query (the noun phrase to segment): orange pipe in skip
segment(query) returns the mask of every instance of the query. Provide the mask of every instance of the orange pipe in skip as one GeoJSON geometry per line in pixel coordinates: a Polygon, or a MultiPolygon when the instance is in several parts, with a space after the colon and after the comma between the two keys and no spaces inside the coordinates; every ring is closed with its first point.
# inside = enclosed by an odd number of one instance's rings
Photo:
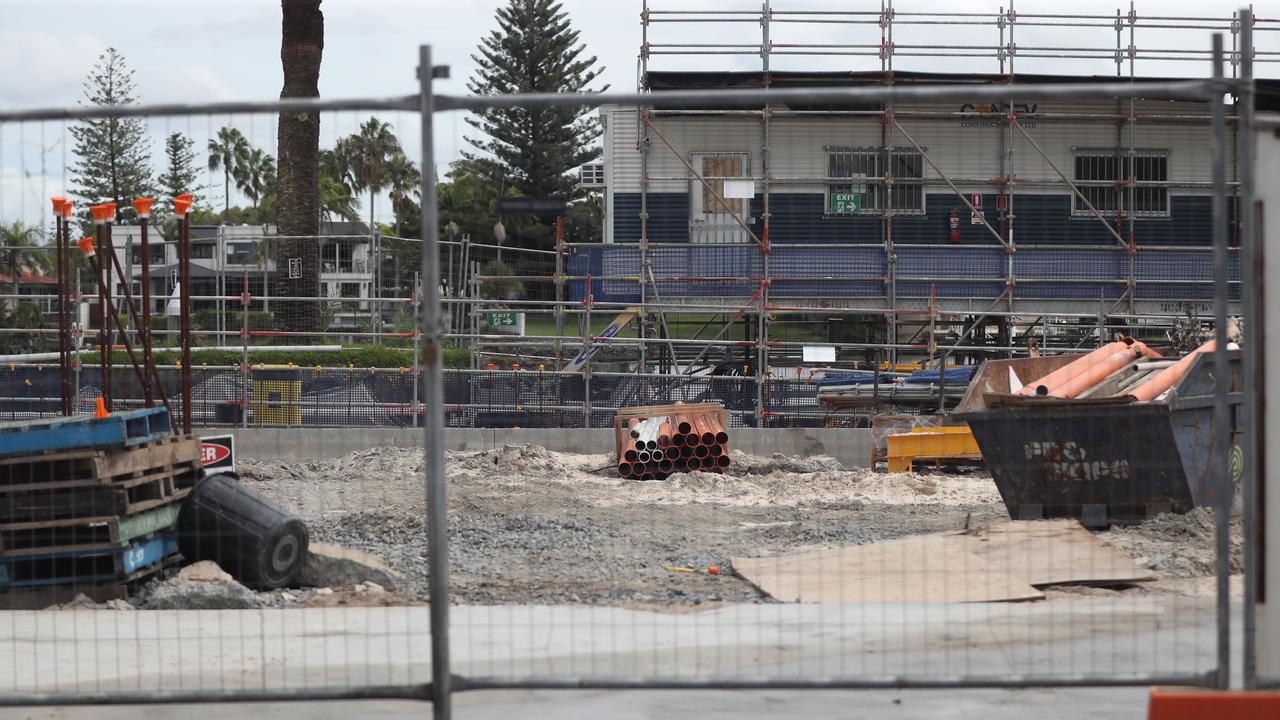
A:
{"type": "Polygon", "coordinates": [[[1216,342],[1212,340],[1197,348],[1171,366],[1164,369],[1140,385],[1131,389],[1128,394],[1132,396],[1138,401],[1150,401],[1154,400],[1168,390],[1183,377],[1198,355],[1205,352],[1212,352],[1216,347],[1216,342]]]}
{"type": "Polygon", "coordinates": [[[1073,398],[1102,381],[1113,372],[1125,366],[1141,355],[1140,350],[1133,347],[1129,347],[1122,350],[1118,350],[1105,357],[1094,361],[1077,374],[1050,392],[1053,396],[1066,398],[1073,398]]]}
{"type": "Polygon", "coordinates": [[[1104,358],[1115,352],[1128,348],[1128,343],[1117,341],[1105,345],[1040,378],[1028,383],[1017,393],[1021,395],[1031,395],[1036,394],[1036,388],[1043,386],[1048,394],[1057,394],[1053,391],[1060,385],[1086,369],[1099,359],[1104,358]]]}

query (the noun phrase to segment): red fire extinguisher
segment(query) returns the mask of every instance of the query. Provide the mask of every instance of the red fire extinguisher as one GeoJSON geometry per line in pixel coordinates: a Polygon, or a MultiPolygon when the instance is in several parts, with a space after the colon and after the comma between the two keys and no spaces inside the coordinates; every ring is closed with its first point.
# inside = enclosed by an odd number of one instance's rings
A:
{"type": "Polygon", "coordinates": [[[949,214],[948,224],[949,232],[949,241],[954,244],[960,243],[960,216],[957,210],[952,209],[949,214]]]}

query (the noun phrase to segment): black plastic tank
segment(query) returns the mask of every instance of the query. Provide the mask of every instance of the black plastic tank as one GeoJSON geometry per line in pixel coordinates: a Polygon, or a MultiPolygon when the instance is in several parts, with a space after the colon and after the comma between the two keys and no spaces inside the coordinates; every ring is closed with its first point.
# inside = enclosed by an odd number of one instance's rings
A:
{"type": "Polygon", "coordinates": [[[307,528],[302,520],[274,502],[241,483],[233,474],[217,474],[201,480],[185,500],[178,519],[179,548],[188,562],[212,560],[243,584],[258,589],[272,589],[287,586],[295,581],[305,561],[309,539],[307,528]]]}

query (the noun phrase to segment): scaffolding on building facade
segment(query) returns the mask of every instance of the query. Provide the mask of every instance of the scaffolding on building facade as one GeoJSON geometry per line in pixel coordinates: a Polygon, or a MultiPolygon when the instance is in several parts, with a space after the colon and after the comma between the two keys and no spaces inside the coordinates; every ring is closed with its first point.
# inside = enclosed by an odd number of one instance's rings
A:
{"type": "MultiPolygon", "coordinates": [[[[673,341],[665,327],[667,313],[698,312],[718,307],[714,297],[676,303],[658,293],[661,282],[740,281],[745,278],[663,277],[653,260],[665,245],[652,239],[650,193],[653,184],[670,178],[652,173],[651,154],[671,152],[689,169],[688,180],[701,184],[728,213],[758,254],[754,291],[747,302],[721,308],[726,328],[743,317],[754,320],[754,369],[759,394],[772,371],[770,317],[815,312],[842,315],[877,315],[883,318],[887,359],[896,364],[900,349],[942,365],[953,352],[994,350],[1006,355],[1027,350],[1025,345],[990,348],[965,345],[981,324],[998,319],[1012,338],[1012,325],[1039,326],[1046,335],[1050,323],[1096,320],[1097,339],[1106,337],[1110,323],[1169,325],[1183,313],[1173,310],[1150,312],[1136,302],[1139,212],[1133,211],[1145,186],[1204,189],[1208,182],[1138,183],[1136,129],[1140,121],[1209,126],[1208,114],[1144,116],[1134,99],[1117,100],[1113,112],[1068,112],[1040,116],[1113,126],[1111,147],[1125,177],[1092,183],[1072,178],[1055,165],[1019,121],[1015,82],[1024,60],[1106,61],[1114,66],[1114,78],[1135,81],[1142,63],[1204,63],[1210,49],[1137,44],[1147,32],[1211,30],[1229,33],[1232,75],[1246,49],[1240,48],[1238,17],[1139,16],[1134,4],[1111,15],[1018,13],[1011,2],[997,12],[900,12],[891,0],[882,0],[879,10],[792,10],[768,0],[754,10],[661,9],[644,0],[637,84],[642,94],[656,90],[650,82],[657,58],[759,57],[759,87],[772,87],[778,59],[790,57],[878,60],[881,82],[894,86],[900,58],[954,58],[992,60],[1000,82],[1009,86],[1002,106],[992,111],[1003,115],[1000,168],[997,177],[952,178],[937,165],[901,122],[910,118],[957,118],[962,112],[898,109],[889,101],[874,109],[797,110],[772,106],[755,109],[712,110],[635,108],[640,158],[639,272],[584,279],[590,286],[580,294],[584,303],[592,303],[596,284],[618,279],[638,284],[640,315],[638,373],[646,372],[652,360],[648,347],[670,348],[673,341]],[[946,306],[932,290],[926,303],[899,297],[893,209],[879,213],[884,261],[884,307],[856,307],[834,298],[782,304],[771,295],[771,198],[775,186],[791,183],[830,183],[831,177],[777,177],[772,171],[772,126],[778,117],[817,116],[879,118],[881,169],[895,149],[913,148],[937,176],[919,179],[919,184],[945,186],[981,224],[1004,254],[1004,289],[984,311],[946,306]],[[1104,228],[1127,267],[1119,295],[1094,311],[1050,312],[1019,304],[1013,291],[1019,285],[1044,278],[1018,278],[1014,258],[1018,248],[1015,207],[1019,185],[1036,185],[1015,177],[1015,148],[1031,147],[1058,177],[1043,183],[1065,188],[1104,228]],[[729,179],[698,172],[659,128],[663,117],[699,114],[756,118],[759,136],[759,170],[737,176],[755,182],[760,210],[756,233],[711,186],[729,179]],[[778,28],[858,28],[878,30],[878,42],[810,43],[778,42],[778,28]],[[1029,28],[1074,29],[1109,32],[1108,46],[1017,42],[1029,28]],[[749,42],[666,42],[659,30],[674,24],[699,27],[700,38],[724,38],[754,25],[760,34],[749,42]],[[977,183],[996,187],[1004,207],[997,229],[958,186],[977,183]],[[947,33],[966,27],[988,29],[995,42],[948,43],[947,33]],[[900,43],[903,28],[940,30],[925,43],[900,43]],[[938,325],[956,327],[948,345],[936,342],[938,325]],[[1103,212],[1094,205],[1106,186],[1114,189],[1103,212]],[[918,333],[904,341],[904,331],[914,326],[918,333]],[[917,342],[922,329],[927,341],[917,342]]],[[[1252,49],[1255,62],[1280,63],[1280,51],[1252,49]]],[[[891,191],[895,178],[885,173],[862,179],[891,191]]],[[[1254,31],[1280,31],[1275,19],[1257,19],[1254,31]]],[[[671,350],[667,371],[683,369],[671,350]]],[[[877,344],[836,343],[841,350],[877,344]]],[[[1043,350],[1072,350],[1045,341],[1043,350]]],[[[1072,282],[1068,271],[1054,282],[1072,282]]]]}

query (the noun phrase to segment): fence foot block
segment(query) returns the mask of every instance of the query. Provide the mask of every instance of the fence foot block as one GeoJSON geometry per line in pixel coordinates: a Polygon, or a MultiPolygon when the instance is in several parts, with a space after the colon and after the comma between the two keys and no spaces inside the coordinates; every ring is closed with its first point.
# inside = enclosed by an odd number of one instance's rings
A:
{"type": "Polygon", "coordinates": [[[1280,717],[1280,692],[1232,691],[1163,690],[1159,688],[1152,688],[1150,696],[1148,720],[1217,720],[1221,718],[1231,718],[1235,720],[1260,720],[1280,717]]]}

